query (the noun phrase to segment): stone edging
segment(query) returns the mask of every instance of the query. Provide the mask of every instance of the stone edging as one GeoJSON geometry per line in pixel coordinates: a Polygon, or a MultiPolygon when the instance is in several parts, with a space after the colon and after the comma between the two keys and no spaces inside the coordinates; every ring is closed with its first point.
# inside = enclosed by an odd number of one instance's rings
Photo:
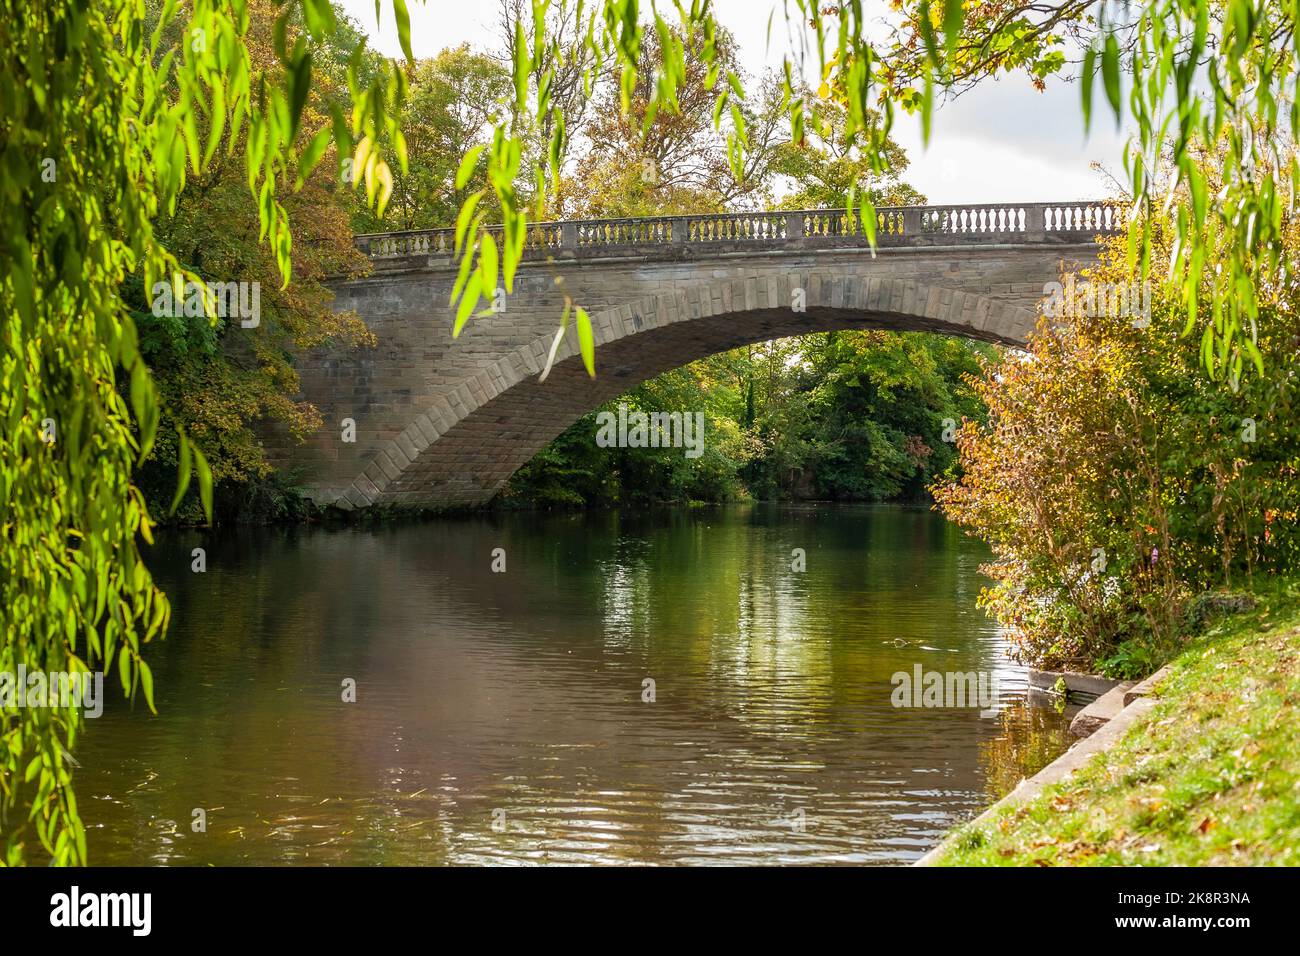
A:
{"type": "MultiPolygon", "coordinates": [[[[1063,754],[1037,774],[1020,782],[1015,789],[970,821],[952,828],[942,841],[914,862],[912,866],[931,866],[948,847],[958,830],[981,825],[1003,809],[1027,803],[1039,795],[1046,787],[1064,780],[1089,762],[1093,756],[1109,751],[1121,740],[1132,726],[1155,706],[1153,690],[1168,674],[1170,669],[1166,666],[1136,685],[1115,687],[1123,699],[1123,707],[1100,723],[1099,729],[1073,745],[1063,754]]],[[[1098,718],[1111,707],[1099,708],[1098,718]]],[[[1100,697],[1093,706],[1102,704],[1100,697]]]]}
{"type": "Polygon", "coordinates": [[[1064,671],[1042,670],[1030,668],[1027,675],[1029,687],[1033,690],[1056,695],[1055,688],[1058,680],[1063,680],[1066,687],[1066,697],[1072,703],[1088,703],[1100,698],[1115,687],[1119,682],[1096,675],[1064,671]]]}

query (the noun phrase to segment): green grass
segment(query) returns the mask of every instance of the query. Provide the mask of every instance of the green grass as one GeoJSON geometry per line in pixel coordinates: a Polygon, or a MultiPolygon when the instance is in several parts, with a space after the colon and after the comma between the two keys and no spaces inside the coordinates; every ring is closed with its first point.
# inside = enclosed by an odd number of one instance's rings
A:
{"type": "Polygon", "coordinates": [[[990,865],[1300,865],[1300,584],[1295,582],[1260,593],[1257,610],[1227,618],[1187,645],[1158,689],[1158,703],[1109,753],[1101,754],[1063,783],[1050,787],[1029,803],[1002,811],[978,827],[968,825],[954,833],[937,865],[985,866],[990,865]]]}

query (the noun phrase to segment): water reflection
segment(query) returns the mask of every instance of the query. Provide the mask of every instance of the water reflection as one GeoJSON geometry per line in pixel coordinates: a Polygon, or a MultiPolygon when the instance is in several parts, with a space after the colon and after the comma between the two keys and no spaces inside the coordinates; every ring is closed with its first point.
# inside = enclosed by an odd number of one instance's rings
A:
{"type": "Polygon", "coordinates": [[[279,529],[202,539],[182,534],[160,543],[150,560],[175,602],[173,633],[153,654],[160,716],[113,705],[83,739],[81,783],[94,863],[596,863],[905,862],[915,858],[947,828],[1047,762],[1064,746],[1062,718],[1026,705],[1023,672],[1004,660],[1002,642],[974,603],[983,551],[936,515],[920,510],[822,505],[556,516],[498,516],[364,530],[279,529]],[[890,675],[919,663],[928,671],[997,671],[1001,696],[996,717],[981,718],[977,709],[894,709],[890,675]],[[189,572],[190,548],[208,548],[207,574],[189,572]],[[191,832],[192,809],[207,809],[207,833],[191,832]],[[344,678],[357,680],[357,703],[340,701],[344,678]],[[807,572],[790,571],[793,548],[806,549],[807,572]],[[507,572],[490,571],[493,548],[506,550],[507,572]],[[642,701],[645,679],[654,680],[655,702],[642,701]]]}

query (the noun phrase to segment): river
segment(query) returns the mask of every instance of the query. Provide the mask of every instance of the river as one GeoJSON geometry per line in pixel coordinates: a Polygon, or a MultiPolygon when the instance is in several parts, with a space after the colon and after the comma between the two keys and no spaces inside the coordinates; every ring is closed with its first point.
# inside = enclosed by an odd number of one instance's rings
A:
{"type": "Polygon", "coordinates": [[[93,864],[859,863],[896,864],[913,861],[952,825],[995,799],[1065,749],[1065,719],[1049,707],[1028,705],[1024,670],[1005,659],[1005,641],[976,605],[986,549],[925,508],[811,504],[534,515],[514,513],[372,527],[268,529],[162,536],[147,558],[174,605],[167,641],[150,647],[159,715],[115,697],[78,742],[77,786],[93,864]],[[998,680],[992,706],[895,707],[893,676],[923,672],[985,672],[998,680]],[[205,572],[192,571],[194,548],[204,548],[205,572]]]}

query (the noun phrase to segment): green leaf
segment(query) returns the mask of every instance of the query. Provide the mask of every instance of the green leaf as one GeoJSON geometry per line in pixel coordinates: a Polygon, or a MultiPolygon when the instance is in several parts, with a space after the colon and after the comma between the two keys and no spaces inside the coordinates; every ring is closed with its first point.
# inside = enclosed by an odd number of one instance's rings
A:
{"type": "Polygon", "coordinates": [[[131,678],[132,670],[132,661],[127,647],[124,645],[118,649],[118,661],[119,679],[124,690],[129,694],[132,688],[132,682],[131,678]]]}
{"type": "Polygon", "coordinates": [[[457,338],[468,321],[479,300],[482,288],[482,272],[475,272],[470,279],[461,297],[453,327],[453,338],[457,338]]]}
{"type": "MultiPolygon", "coordinates": [[[[916,21],[927,56],[928,65],[933,68],[939,68],[939,59],[937,42],[934,32],[930,11],[930,0],[919,0],[916,21]]],[[[925,71],[927,77],[931,76],[931,69],[925,71]]]]}
{"type": "Polygon", "coordinates": [[[392,194],[394,183],[391,169],[386,162],[378,161],[375,166],[375,177],[378,184],[378,189],[375,207],[377,215],[382,217],[392,194]]]}
{"type": "Polygon", "coordinates": [[[920,106],[923,146],[928,146],[930,139],[933,114],[933,82],[931,74],[926,72],[923,93],[920,106]]]}
{"type": "Polygon", "coordinates": [[[170,515],[175,513],[189,486],[192,465],[190,444],[183,431],[178,426],[178,475],[176,492],[168,512],[170,515]]]}
{"type": "Polygon", "coordinates": [[[225,89],[224,84],[218,83],[213,86],[210,113],[210,128],[208,142],[203,154],[202,165],[205,169],[210,162],[223,136],[227,119],[225,100],[225,89]]]}
{"type": "Polygon", "coordinates": [[[877,239],[877,215],[876,210],[868,195],[864,193],[859,210],[861,221],[869,243],[874,255],[877,239]]]}
{"type": "Polygon", "coordinates": [[[459,300],[471,274],[471,268],[475,261],[472,249],[467,249],[461,258],[453,288],[449,300],[449,304],[453,304],[459,300]]]}
{"type": "Polygon", "coordinates": [[[197,445],[192,445],[191,449],[198,478],[200,499],[205,516],[210,524],[212,519],[213,507],[213,484],[211,470],[205,456],[197,445]]]}
{"type": "Polygon", "coordinates": [[[962,0],[944,0],[942,24],[945,36],[945,42],[947,54],[950,58],[955,53],[963,24],[963,11],[962,0]]]}
{"type": "Polygon", "coordinates": [[[522,113],[526,109],[529,72],[531,61],[527,47],[527,42],[521,17],[516,21],[513,48],[514,56],[512,74],[515,88],[516,100],[515,104],[516,112],[522,113]]]}
{"type": "MultiPolygon", "coordinates": [[[[186,152],[189,156],[191,170],[196,173],[200,172],[203,155],[199,146],[197,121],[194,109],[185,109],[181,114],[179,126],[184,140],[186,152]]],[[[179,185],[183,183],[183,179],[176,184],[179,185]]]]}
{"type": "Polygon", "coordinates": [[[1086,52],[1080,78],[1081,84],[1081,98],[1085,132],[1089,130],[1091,117],[1093,88],[1095,77],[1097,52],[1094,47],[1090,46],[1086,52]]]}
{"type": "Polygon", "coordinates": [[[1102,56],[1102,70],[1104,87],[1109,102],[1115,114],[1117,128],[1122,116],[1122,108],[1120,82],[1120,66],[1119,62],[1120,54],[1118,43],[1113,33],[1107,35],[1102,56]]]}
{"type": "Polygon", "coordinates": [[[594,379],[596,377],[595,368],[594,336],[589,316],[583,308],[578,307],[575,314],[577,335],[582,359],[589,376],[594,379]]]}
{"type": "Polygon", "coordinates": [[[152,713],[158,713],[154,703],[153,688],[153,676],[148,664],[141,658],[137,665],[146,703],[152,713]]]}
{"type": "Polygon", "coordinates": [[[307,178],[317,166],[328,148],[332,139],[332,131],[328,128],[323,128],[317,132],[299,158],[298,167],[298,187],[301,188],[307,178]]]}
{"type": "Polygon", "coordinates": [[[459,253],[466,236],[467,231],[476,206],[484,195],[484,191],[480,190],[467,197],[460,210],[455,227],[454,240],[454,251],[459,253]]]}
{"type": "MultiPolygon", "coordinates": [[[[302,114],[311,88],[312,56],[310,50],[300,49],[290,69],[289,109],[290,113],[290,128],[289,139],[294,140],[300,127],[302,114]]],[[[303,47],[303,38],[300,37],[298,46],[303,47]]]]}
{"type": "Polygon", "coordinates": [[[455,189],[459,191],[465,188],[477,164],[479,158],[486,146],[485,144],[479,144],[470,149],[461,159],[455,178],[455,189]]]}
{"type": "Polygon", "coordinates": [[[1265,372],[1263,358],[1255,342],[1248,336],[1243,336],[1242,341],[1242,346],[1254,365],[1258,374],[1262,376],[1265,372]]]}
{"type": "Polygon", "coordinates": [[[513,226],[507,223],[506,230],[505,255],[503,257],[503,274],[506,293],[513,293],[514,288],[513,282],[517,267],[522,255],[526,237],[526,221],[524,216],[515,216],[513,226]]]}
{"type": "Polygon", "coordinates": [[[400,46],[408,62],[414,62],[410,39],[410,19],[408,9],[405,0],[393,0],[394,11],[400,46]]]}
{"type": "Polygon", "coordinates": [[[147,368],[143,360],[137,359],[131,370],[130,395],[133,413],[140,428],[140,452],[136,461],[143,464],[154,444],[157,421],[153,391],[147,368]]]}
{"type": "Polygon", "coordinates": [[[479,270],[481,277],[481,286],[484,293],[489,296],[494,296],[498,285],[498,251],[496,241],[491,233],[484,233],[479,249],[479,270]]]}

